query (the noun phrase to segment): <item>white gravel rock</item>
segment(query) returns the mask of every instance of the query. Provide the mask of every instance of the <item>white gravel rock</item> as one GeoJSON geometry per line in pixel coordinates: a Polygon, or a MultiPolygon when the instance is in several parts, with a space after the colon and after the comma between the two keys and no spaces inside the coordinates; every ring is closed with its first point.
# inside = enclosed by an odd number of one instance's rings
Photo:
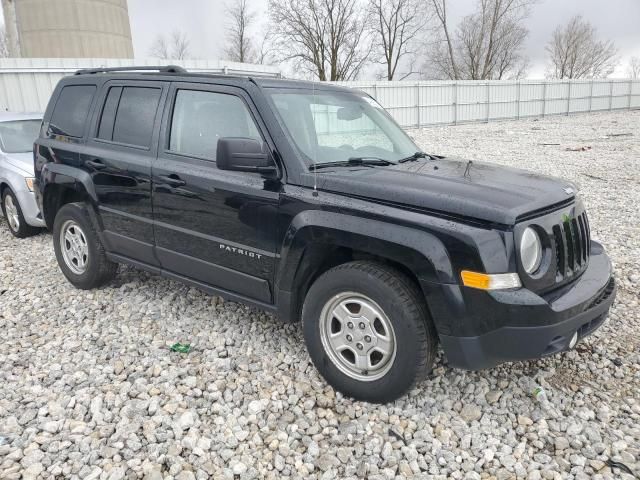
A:
{"type": "Polygon", "coordinates": [[[14,239],[0,220],[0,330],[4,338],[0,353],[0,478],[72,478],[182,480],[213,478],[230,479],[412,478],[423,479],[631,479],[605,463],[611,458],[640,473],[640,211],[640,111],[423,129],[411,133],[426,151],[525,168],[535,172],[560,176],[579,184],[588,210],[593,236],[604,243],[615,265],[619,289],[618,300],[604,326],[570,352],[537,361],[508,364],[486,371],[468,372],[450,369],[441,355],[431,376],[403,398],[388,405],[371,405],[342,397],[325,384],[309,360],[298,325],[282,325],[270,315],[125,266],[111,284],[94,291],[75,290],[58,270],[49,233],[22,240],[14,239]],[[533,381],[545,387],[550,405],[538,404],[529,394],[533,381]],[[170,352],[169,347],[179,341],[194,346],[189,355],[170,352]],[[590,151],[566,150],[589,145],[590,151]]]}

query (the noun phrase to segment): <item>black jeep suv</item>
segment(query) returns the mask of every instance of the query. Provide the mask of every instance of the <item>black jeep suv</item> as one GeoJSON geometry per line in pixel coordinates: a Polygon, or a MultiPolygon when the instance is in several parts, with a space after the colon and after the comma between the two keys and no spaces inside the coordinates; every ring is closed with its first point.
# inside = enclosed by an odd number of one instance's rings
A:
{"type": "Polygon", "coordinates": [[[535,358],[567,350],[603,323],[616,293],[611,264],[602,246],[591,240],[587,213],[572,184],[519,170],[441,157],[422,152],[377,102],[362,92],[331,85],[274,79],[191,74],[178,67],[81,71],[60,81],[50,101],[34,151],[38,202],[53,236],[55,251],[62,273],[79,289],[97,288],[115,277],[118,263],[126,263],[277,314],[283,321],[302,321],[304,337],[313,362],[331,386],[355,398],[382,403],[396,398],[429,372],[439,343],[452,366],[470,369],[488,368],[504,361],[535,358]]]}

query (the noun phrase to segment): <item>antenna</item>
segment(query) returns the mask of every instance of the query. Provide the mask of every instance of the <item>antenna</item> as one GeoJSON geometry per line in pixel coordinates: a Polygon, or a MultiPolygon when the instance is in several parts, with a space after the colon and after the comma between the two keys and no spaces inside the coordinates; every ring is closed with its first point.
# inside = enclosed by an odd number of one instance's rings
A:
{"type": "MultiPolygon", "coordinates": [[[[316,117],[317,111],[316,113],[314,109],[312,112],[314,127],[316,133],[315,137],[314,154],[314,158],[312,159],[314,168],[314,185],[312,194],[315,198],[318,196],[317,185],[317,168],[316,168],[318,148],[318,135],[316,125],[316,117]]],[[[316,101],[315,84],[315,80],[312,79],[312,86],[313,104],[315,107],[316,101]]]]}

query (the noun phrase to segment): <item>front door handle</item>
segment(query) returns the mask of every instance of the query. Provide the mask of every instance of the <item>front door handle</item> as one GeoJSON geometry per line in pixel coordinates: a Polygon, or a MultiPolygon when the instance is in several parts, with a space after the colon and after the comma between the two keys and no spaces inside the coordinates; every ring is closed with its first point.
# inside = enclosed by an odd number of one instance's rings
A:
{"type": "Polygon", "coordinates": [[[179,177],[179,176],[175,174],[172,174],[168,175],[162,175],[158,177],[161,181],[167,184],[172,187],[178,187],[185,186],[186,182],[179,177]]]}
{"type": "Polygon", "coordinates": [[[93,160],[86,161],[86,165],[96,170],[101,170],[106,168],[107,167],[101,160],[97,159],[93,160]]]}

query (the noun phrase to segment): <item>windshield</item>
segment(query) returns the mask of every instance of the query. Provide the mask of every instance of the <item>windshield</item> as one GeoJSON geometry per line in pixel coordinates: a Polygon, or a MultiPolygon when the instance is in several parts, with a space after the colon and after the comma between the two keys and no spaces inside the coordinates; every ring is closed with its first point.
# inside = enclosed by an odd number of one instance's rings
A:
{"type": "Polygon", "coordinates": [[[3,122],[0,123],[0,145],[4,153],[21,153],[33,151],[33,146],[35,141],[39,135],[41,120],[35,119],[33,120],[22,120],[3,122]]]}
{"type": "Polygon", "coordinates": [[[293,90],[275,90],[271,97],[286,129],[297,146],[307,158],[308,164],[319,164],[331,162],[344,162],[354,158],[376,158],[394,162],[413,154],[418,150],[414,143],[379,104],[367,96],[348,92],[293,90]]]}

